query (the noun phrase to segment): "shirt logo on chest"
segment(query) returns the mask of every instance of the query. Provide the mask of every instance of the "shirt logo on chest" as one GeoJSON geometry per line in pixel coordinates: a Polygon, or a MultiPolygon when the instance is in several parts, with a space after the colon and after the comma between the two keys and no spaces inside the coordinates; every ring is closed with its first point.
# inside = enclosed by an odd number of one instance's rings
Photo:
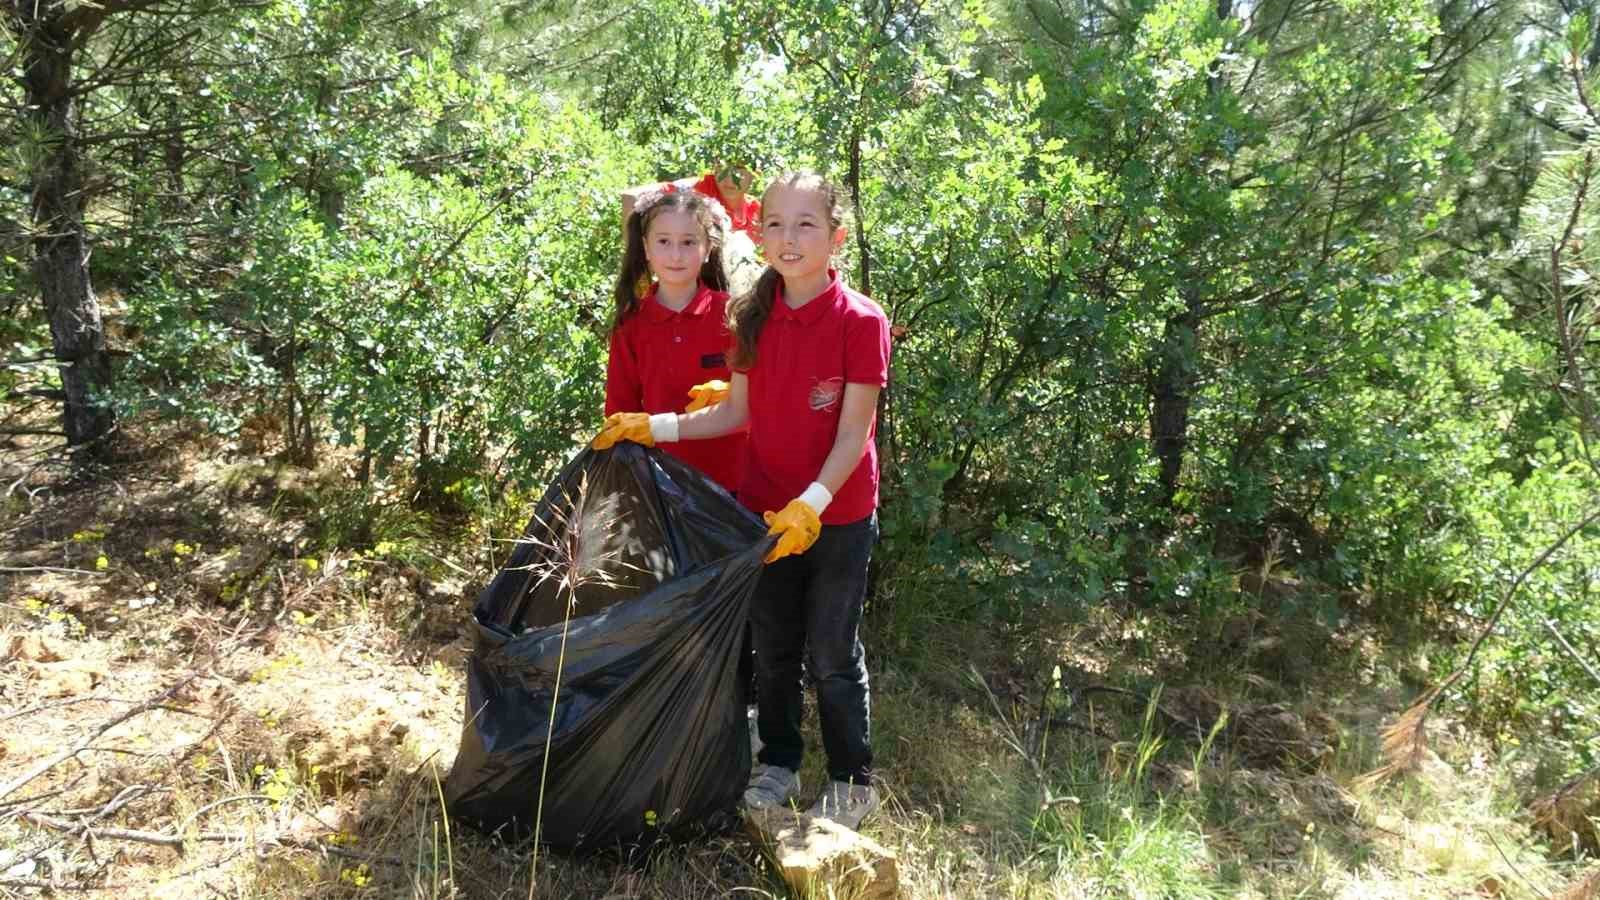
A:
{"type": "Polygon", "coordinates": [[[813,384],[809,393],[808,402],[810,409],[817,412],[833,410],[839,403],[844,387],[844,379],[840,377],[833,377],[813,384]]]}

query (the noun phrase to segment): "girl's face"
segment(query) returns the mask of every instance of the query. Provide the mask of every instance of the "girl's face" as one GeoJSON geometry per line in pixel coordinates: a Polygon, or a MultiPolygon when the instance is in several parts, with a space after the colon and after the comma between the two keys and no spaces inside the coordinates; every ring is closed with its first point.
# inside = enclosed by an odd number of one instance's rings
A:
{"type": "Polygon", "coordinates": [[[686,210],[676,208],[661,211],[653,217],[644,235],[645,255],[650,269],[664,290],[680,292],[697,283],[701,269],[708,258],[710,248],[706,234],[693,214],[686,210]]]}
{"type": "Polygon", "coordinates": [[[764,254],[769,264],[789,282],[803,282],[825,277],[830,264],[831,256],[844,240],[845,228],[830,225],[828,208],[822,192],[780,184],[774,186],[766,193],[762,203],[762,229],[764,254]]]}

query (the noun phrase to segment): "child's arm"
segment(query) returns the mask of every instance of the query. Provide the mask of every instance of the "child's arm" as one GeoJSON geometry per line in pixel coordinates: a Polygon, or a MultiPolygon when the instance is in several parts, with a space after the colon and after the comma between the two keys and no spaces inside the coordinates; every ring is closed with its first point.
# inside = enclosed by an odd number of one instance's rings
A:
{"type": "Polygon", "coordinates": [[[835,441],[815,481],[798,497],[790,501],[780,512],[764,512],[764,520],[769,526],[769,534],[778,535],[778,542],[764,559],[769,563],[788,555],[805,552],[820,534],[820,515],[861,461],[875,414],[880,387],[872,384],[846,383],[835,441]]]}
{"type": "Polygon", "coordinates": [[[860,463],[871,429],[881,388],[876,385],[860,383],[847,383],[844,391],[838,429],[833,446],[816,479],[831,495],[839,490],[860,463]]]}
{"type": "MultiPolygon", "coordinates": [[[[628,219],[632,214],[636,203],[639,196],[649,191],[662,189],[662,182],[653,182],[648,184],[627,188],[621,193],[622,221],[625,228],[628,219]]],[[[693,189],[698,179],[691,177],[675,180],[671,182],[679,191],[688,191],[693,189]]]]}
{"type": "Polygon", "coordinates": [[[592,442],[594,449],[607,449],[622,439],[653,446],[657,443],[718,437],[736,431],[745,426],[748,420],[748,380],[745,374],[734,372],[728,398],[722,402],[687,414],[663,413],[653,415],[642,412],[619,412],[608,415],[601,431],[592,442]]]}

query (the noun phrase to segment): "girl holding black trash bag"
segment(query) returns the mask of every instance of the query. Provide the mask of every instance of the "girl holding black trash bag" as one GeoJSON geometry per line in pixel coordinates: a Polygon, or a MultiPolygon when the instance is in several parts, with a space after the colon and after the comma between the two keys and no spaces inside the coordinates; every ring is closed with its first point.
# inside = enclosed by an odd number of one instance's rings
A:
{"type": "Polygon", "coordinates": [[[878,467],[874,436],[877,395],[887,383],[890,343],[888,321],[876,302],[845,287],[829,262],[845,238],[840,191],[815,173],[793,173],[773,181],[762,198],[763,245],[768,263],[754,290],[729,302],[728,323],[735,339],[730,396],[720,404],[690,414],[621,412],[610,415],[593,445],[601,450],[622,439],[651,444],[716,438],[749,424],[749,443],[738,498],[747,508],[762,512],[775,541],[751,611],[758,662],[760,736],[764,745],[743,798],[753,810],[782,806],[797,798],[804,745],[800,730],[802,653],[814,679],[830,782],[809,812],[854,828],[880,804],[871,776],[868,676],[859,633],[870,553],[877,536],[878,467]]]}
{"type": "MultiPolygon", "coordinates": [[[[668,187],[643,193],[635,199],[634,210],[625,224],[626,247],[614,290],[616,309],[611,335],[605,390],[605,414],[637,410],[661,413],[682,409],[693,411],[723,399],[731,373],[725,356],[731,340],[726,324],[727,284],[721,253],[730,222],[718,203],[695,192],[668,187]]],[[[731,493],[738,489],[745,464],[745,434],[733,432],[708,441],[662,443],[661,449],[697,468],[731,493]]]]}

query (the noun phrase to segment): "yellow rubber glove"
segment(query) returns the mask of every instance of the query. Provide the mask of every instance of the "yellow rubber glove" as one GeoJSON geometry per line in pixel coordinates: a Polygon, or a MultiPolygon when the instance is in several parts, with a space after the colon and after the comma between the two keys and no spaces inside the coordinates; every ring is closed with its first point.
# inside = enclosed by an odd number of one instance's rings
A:
{"type": "Polygon", "coordinates": [[[631,441],[647,446],[655,446],[650,425],[650,414],[642,412],[622,412],[606,416],[601,432],[592,440],[592,447],[597,450],[607,449],[620,441],[631,441]]]}
{"type": "Polygon", "coordinates": [[[729,395],[730,387],[727,382],[720,380],[712,380],[692,387],[688,392],[691,399],[684,411],[691,412],[723,402],[729,395]]]}
{"type": "Polygon", "coordinates": [[[818,514],[812,506],[800,499],[793,499],[779,512],[766,511],[762,516],[769,527],[768,535],[778,535],[778,542],[765,558],[767,564],[786,556],[803,553],[812,546],[820,534],[821,524],[818,514]]]}

